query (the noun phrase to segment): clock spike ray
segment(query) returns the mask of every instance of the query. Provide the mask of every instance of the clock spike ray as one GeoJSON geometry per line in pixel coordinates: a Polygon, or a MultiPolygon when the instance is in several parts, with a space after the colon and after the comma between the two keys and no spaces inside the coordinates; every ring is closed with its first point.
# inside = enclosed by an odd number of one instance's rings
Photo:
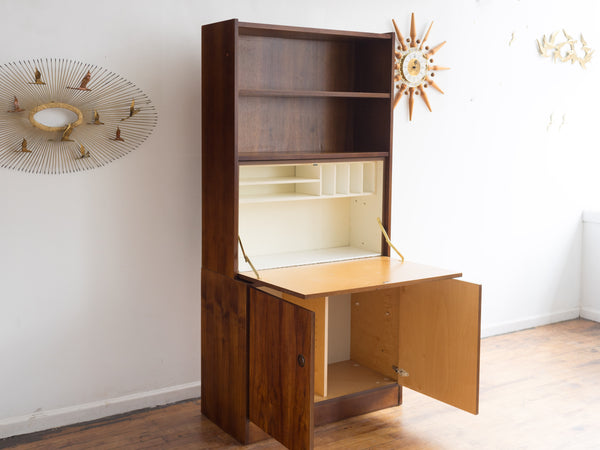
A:
{"type": "Polygon", "coordinates": [[[404,39],[394,19],[392,19],[392,20],[395,30],[397,38],[403,51],[406,51],[407,49],[404,39]]]}
{"type": "Polygon", "coordinates": [[[429,78],[426,78],[426,82],[435,89],[441,93],[444,94],[444,93],[434,81],[429,78]]]}
{"type": "Polygon", "coordinates": [[[396,36],[399,42],[399,46],[395,47],[394,52],[395,61],[393,78],[397,89],[393,104],[394,109],[405,93],[408,97],[409,119],[412,121],[415,100],[414,96],[421,96],[428,110],[432,111],[431,105],[425,89],[430,86],[443,94],[442,90],[432,79],[437,71],[449,70],[448,67],[433,65],[433,59],[429,58],[434,55],[445,45],[446,41],[430,49],[425,43],[429,37],[433,22],[429,26],[422,40],[418,42],[414,13],[411,13],[410,39],[404,39],[395,20],[392,19],[396,36]]]}
{"type": "Polygon", "coordinates": [[[429,111],[432,112],[432,109],[429,102],[427,95],[426,95],[424,87],[422,85],[417,87],[429,111]]]}
{"type": "Polygon", "coordinates": [[[411,37],[410,47],[416,47],[416,29],[415,22],[414,13],[412,13],[411,18],[411,22],[410,39],[411,37]]]}
{"type": "Polygon", "coordinates": [[[427,53],[427,56],[433,56],[444,44],[445,46],[446,41],[444,41],[432,49],[427,53]]]}
{"type": "Polygon", "coordinates": [[[396,95],[394,102],[394,109],[395,107],[403,95],[407,88],[407,87],[404,83],[396,95]]]}
{"type": "Polygon", "coordinates": [[[433,25],[433,21],[432,21],[422,41],[420,45],[419,50],[422,50],[426,41],[428,38],[430,32],[433,25]]]}

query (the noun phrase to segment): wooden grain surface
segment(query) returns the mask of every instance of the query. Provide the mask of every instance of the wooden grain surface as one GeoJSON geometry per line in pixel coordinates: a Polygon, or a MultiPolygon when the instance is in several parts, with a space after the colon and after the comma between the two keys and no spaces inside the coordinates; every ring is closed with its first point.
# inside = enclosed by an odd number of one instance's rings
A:
{"type": "Polygon", "coordinates": [[[238,250],[237,235],[238,229],[237,214],[238,192],[237,188],[238,180],[237,155],[236,100],[235,51],[236,21],[232,20],[202,27],[202,267],[232,277],[237,270],[238,250]]]}
{"type": "MultiPolygon", "coordinates": [[[[481,343],[481,372],[480,415],[474,416],[407,389],[404,390],[403,406],[379,411],[318,427],[315,431],[315,447],[321,449],[457,449],[470,450],[493,449],[521,449],[536,450],[559,449],[596,449],[600,440],[598,421],[600,414],[600,324],[585,320],[574,320],[483,339],[481,343]]],[[[283,445],[272,439],[243,447],[200,413],[200,399],[140,412],[127,414],[50,431],[0,440],[0,447],[20,450],[43,449],[205,449],[219,450],[244,448],[248,450],[282,449],[283,445]]]]}
{"type": "MultiPolygon", "coordinates": [[[[410,262],[401,262],[397,259],[381,256],[382,257],[365,258],[347,261],[299,266],[275,269],[261,270],[259,285],[264,285],[302,298],[323,297],[333,295],[409,285],[421,282],[460,277],[461,273],[410,262]]],[[[258,282],[253,272],[244,272],[239,274],[240,278],[249,281],[258,282]]]]}
{"type": "Polygon", "coordinates": [[[397,288],[353,294],[351,300],[351,335],[350,358],[358,363],[392,379],[396,380],[397,376],[393,369],[394,365],[398,366],[399,344],[399,303],[396,298],[397,288]]]}
{"type": "Polygon", "coordinates": [[[478,410],[479,380],[481,286],[457,280],[443,280],[435,282],[419,284],[396,291],[399,304],[399,340],[398,367],[408,372],[408,376],[398,378],[399,383],[407,387],[477,415],[478,410]]]}
{"type": "Polygon", "coordinates": [[[453,279],[449,279],[397,288],[354,294],[351,301],[351,358],[361,364],[392,378],[397,379],[400,384],[475,414],[478,410],[479,373],[480,311],[480,286],[453,279]],[[395,366],[408,372],[408,377],[398,377],[393,370],[395,366]]]}
{"type": "Polygon", "coordinates": [[[249,289],[249,324],[249,419],[265,431],[290,449],[312,449],[314,422],[313,408],[314,386],[313,368],[314,364],[314,329],[315,325],[314,312],[305,309],[255,289],[249,289]],[[300,356],[304,360],[299,363],[300,356]]]}
{"type": "Polygon", "coordinates": [[[365,391],[376,389],[388,385],[395,384],[395,378],[387,377],[370,369],[363,365],[351,360],[330,363],[328,371],[328,397],[319,396],[315,391],[315,402],[320,402],[365,391]]]}
{"type": "Polygon", "coordinates": [[[241,282],[207,270],[203,268],[201,288],[201,352],[202,358],[201,371],[202,383],[201,387],[203,400],[202,410],[205,415],[230,433],[241,442],[247,442],[247,413],[248,407],[247,376],[248,372],[247,311],[246,286],[241,282]]]}
{"type": "Polygon", "coordinates": [[[328,298],[303,299],[283,293],[282,298],[287,301],[295,304],[314,312],[315,314],[315,339],[314,362],[314,387],[315,395],[327,396],[328,376],[328,298]]]}

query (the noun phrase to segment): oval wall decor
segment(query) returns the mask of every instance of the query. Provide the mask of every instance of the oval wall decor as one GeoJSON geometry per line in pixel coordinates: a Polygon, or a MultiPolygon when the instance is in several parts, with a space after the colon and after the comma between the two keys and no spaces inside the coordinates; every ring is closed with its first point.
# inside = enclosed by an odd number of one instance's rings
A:
{"type": "Polygon", "coordinates": [[[75,172],[103,166],[125,155],[145,141],[157,123],[157,113],[148,96],[133,84],[118,75],[100,67],[75,61],[62,59],[36,59],[9,63],[0,67],[0,167],[35,173],[53,174],[75,172]]]}

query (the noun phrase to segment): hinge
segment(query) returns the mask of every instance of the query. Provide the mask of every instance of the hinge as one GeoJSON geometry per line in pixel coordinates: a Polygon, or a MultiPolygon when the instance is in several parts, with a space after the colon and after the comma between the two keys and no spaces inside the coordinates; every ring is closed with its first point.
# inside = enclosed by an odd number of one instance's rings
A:
{"type": "Polygon", "coordinates": [[[401,377],[408,377],[409,375],[409,373],[403,369],[398,368],[397,366],[393,365],[392,368],[396,374],[401,377]]]}

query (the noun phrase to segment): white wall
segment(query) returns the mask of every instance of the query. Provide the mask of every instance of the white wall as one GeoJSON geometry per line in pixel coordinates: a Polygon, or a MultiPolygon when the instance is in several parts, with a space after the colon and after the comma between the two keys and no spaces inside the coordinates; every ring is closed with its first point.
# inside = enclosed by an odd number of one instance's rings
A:
{"type": "Polygon", "coordinates": [[[132,153],[104,168],[73,175],[41,176],[0,169],[0,363],[0,437],[191,396],[199,394],[200,211],[200,25],[234,17],[247,21],[326,28],[391,32],[390,18],[396,17],[403,31],[408,32],[410,12],[415,11],[420,33],[434,19],[430,42],[449,41],[436,57],[438,63],[453,68],[436,78],[447,94],[429,93],[433,114],[417,99],[413,123],[407,121],[406,100],[396,109],[392,239],[408,259],[462,270],[465,279],[484,284],[483,326],[485,335],[579,315],[581,239],[580,211],[591,202],[599,184],[594,105],[599,101],[597,54],[586,70],[538,57],[534,40],[564,27],[577,38],[581,31],[592,48],[600,48],[597,2],[545,0],[381,1],[354,3],[331,1],[112,0],[89,4],[71,0],[0,0],[0,23],[5,39],[0,63],[39,57],[64,57],[97,64],[132,81],[150,96],[159,113],[159,124],[148,141],[132,153]]]}
{"type": "Polygon", "coordinates": [[[600,321],[600,267],[598,263],[600,260],[600,211],[585,211],[583,215],[582,261],[582,271],[581,316],[591,320],[600,321]]]}

